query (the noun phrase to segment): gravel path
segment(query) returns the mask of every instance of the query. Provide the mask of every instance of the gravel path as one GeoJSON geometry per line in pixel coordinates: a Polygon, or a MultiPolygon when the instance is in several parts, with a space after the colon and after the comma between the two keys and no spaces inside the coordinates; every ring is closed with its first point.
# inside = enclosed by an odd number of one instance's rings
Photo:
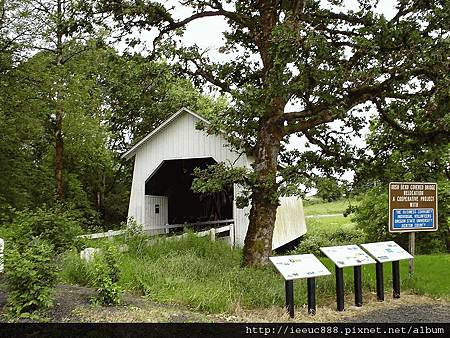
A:
{"type": "Polygon", "coordinates": [[[380,323],[450,323],[450,305],[438,304],[436,305],[426,304],[424,305],[404,305],[394,308],[372,311],[351,319],[349,322],[380,323]]]}
{"type": "Polygon", "coordinates": [[[335,214],[326,214],[312,215],[308,215],[304,217],[306,218],[323,218],[332,217],[343,216],[343,214],[341,213],[337,213],[335,214]]]}
{"type": "MultiPolygon", "coordinates": [[[[122,305],[114,307],[91,307],[89,300],[95,293],[95,289],[83,287],[64,285],[59,285],[56,290],[55,299],[55,306],[46,314],[51,322],[182,322],[292,322],[283,308],[277,306],[265,309],[255,310],[239,310],[233,315],[210,315],[185,308],[181,306],[156,303],[134,295],[124,294],[122,305]]],[[[320,306],[315,316],[308,315],[306,307],[297,308],[295,322],[339,322],[362,323],[450,323],[450,302],[434,300],[427,297],[405,294],[399,299],[395,300],[388,298],[383,302],[377,302],[374,295],[367,295],[364,306],[360,308],[351,305],[352,299],[346,299],[346,310],[342,312],[337,312],[332,304],[320,306]]],[[[1,308],[6,304],[6,293],[0,287],[0,323],[6,319],[1,317],[1,308]]]]}

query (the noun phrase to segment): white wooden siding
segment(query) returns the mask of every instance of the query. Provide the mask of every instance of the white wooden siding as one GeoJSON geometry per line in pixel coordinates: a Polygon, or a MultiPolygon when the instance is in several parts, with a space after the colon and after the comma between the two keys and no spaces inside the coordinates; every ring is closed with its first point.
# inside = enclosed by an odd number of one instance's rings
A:
{"type": "Polygon", "coordinates": [[[234,186],[233,210],[233,218],[238,226],[235,226],[234,231],[234,245],[243,246],[249,223],[249,215],[250,207],[242,208],[244,209],[237,208],[236,203],[236,197],[240,194],[242,189],[243,188],[236,184],[234,186]]]}
{"type": "Polygon", "coordinates": [[[145,195],[145,215],[144,228],[159,228],[165,226],[168,222],[168,196],[163,196],[145,195]],[[159,213],[154,212],[157,204],[159,208],[159,213]]]}
{"type": "Polygon", "coordinates": [[[305,234],[307,230],[304,213],[302,200],[299,198],[291,196],[293,197],[282,197],[280,200],[280,205],[277,209],[276,219],[273,236],[272,245],[272,249],[275,249],[305,234]]]}

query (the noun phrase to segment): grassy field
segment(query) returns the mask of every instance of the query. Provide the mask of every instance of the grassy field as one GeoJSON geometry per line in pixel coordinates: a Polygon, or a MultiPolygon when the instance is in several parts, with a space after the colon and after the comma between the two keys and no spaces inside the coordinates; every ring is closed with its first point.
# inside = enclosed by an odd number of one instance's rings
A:
{"type": "Polygon", "coordinates": [[[350,204],[355,202],[351,200],[341,200],[325,203],[320,199],[314,198],[310,198],[303,201],[305,215],[314,215],[337,214],[341,214],[347,209],[350,204]]]}
{"type": "MultiPolygon", "coordinates": [[[[284,281],[271,265],[263,269],[240,268],[241,250],[231,250],[225,242],[211,242],[205,238],[197,238],[193,236],[181,241],[162,242],[149,246],[141,246],[122,255],[120,264],[121,270],[120,284],[125,290],[144,295],[150,300],[165,303],[186,305],[190,308],[211,313],[234,313],[237,308],[258,309],[284,305],[284,281]]],[[[410,290],[418,294],[442,298],[450,300],[450,270],[441,268],[450,263],[450,255],[416,256],[416,275],[409,277],[407,271],[407,261],[401,262],[402,286],[403,290],[410,290]]],[[[85,285],[91,285],[92,273],[89,266],[81,262],[74,251],[67,257],[62,265],[61,282],[85,285]]],[[[317,278],[317,295],[319,304],[329,304],[334,307],[335,291],[334,266],[327,258],[320,258],[333,274],[330,276],[317,278]]],[[[363,266],[363,288],[365,292],[375,292],[375,266],[363,266]]],[[[300,280],[295,282],[296,298],[301,304],[306,302],[306,281],[300,280]]],[[[392,289],[391,266],[385,263],[385,289],[387,298],[392,289]]],[[[351,294],[353,287],[353,269],[344,269],[346,292],[351,294]]]]}

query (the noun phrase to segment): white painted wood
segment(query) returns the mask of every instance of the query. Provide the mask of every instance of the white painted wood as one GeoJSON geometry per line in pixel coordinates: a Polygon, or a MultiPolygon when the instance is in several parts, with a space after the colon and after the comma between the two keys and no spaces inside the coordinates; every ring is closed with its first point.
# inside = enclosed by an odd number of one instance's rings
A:
{"type": "Polygon", "coordinates": [[[234,230],[235,228],[234,224],[231,224],[230,227],[229,239],[229,243],[232,248],[234,248],[235,244],[235,234],[234,230]]]}
{"type": "Polygon", "coordinates": [[[145,195],[145,215],[144,228],[160,228],[165,226],[168,222],[168,196],[163,196],[145,195]]]}
{"type": "Polygon", "coordinates": [[[141,146],[161,130],[163,129],[169,124],[180,115],[186,112],[194,116],[200,120],[201,121],[207,124],[211,124],[209,122],[200,115],[199,115],[192,111],[187,109],[188,108],[183,107],[158,127],[145,137],[141,140],[135,145],[121,156],[122,158],[129,159],[132,157],[141,146]]]}
{"type": "Polygon", "coordinates": [[[104,232],[100,233],[89,234],[77,236],[78,238],[95,239],[103,238],[107,237],[110,238],[112,237],[121,235],[125,233],[127,231],[123,230],[118,230],[114,231],[110,230],[108,232],[104,232]]]}
{"type": "MultiPolygon", "coordinates": [[[[185,233],[183,234],[174,236],[164,237],[157,237],[153,239],[148,240],[147,242],[150,246],[151,245],[160,241],[175,240],[180,240],[188,236],[188,235],[189,234],[185,233]]],[[[215,228],[214,234],[230,231],[232,225],[229,225],[218,228],[215,228]]],[[[202,237],[211,236],[211,230],[207,230],[199,232],[193,234],[198,237],[202,237]]]]}
{"type": "Polygon", "coordinates": [[[227,220],[207,221],[191,223],[170,224],[167,224],[163,227],[161,228],[167,229],[184,227],[189,226],[193,226],[210,225],[214,225],[223,224],[232,223],[235,221],[232,219],[227,219],[227,220]]]}
{"type": "Polygon", "coordinates": [[[242,190],[241,186],[235,184],[234,187],[233,210],[233,217],[235,221],[234,234],[234,241],[232,245],[242,247],[244,244],[245,237],[248,229],[250,208],[249,206],[241,209],[236,206],[236,197],[240,195],[242,190]]]}
{"type": "Polygon", "coordinates": [[[276,219],[275,224],[272,243],[272,249],[275,249],[305,234],[307,230],[302,201],[301,199],[293,196],[289,197],[282,197],[280,200],[280,205],[277,209],[276,219]]]}

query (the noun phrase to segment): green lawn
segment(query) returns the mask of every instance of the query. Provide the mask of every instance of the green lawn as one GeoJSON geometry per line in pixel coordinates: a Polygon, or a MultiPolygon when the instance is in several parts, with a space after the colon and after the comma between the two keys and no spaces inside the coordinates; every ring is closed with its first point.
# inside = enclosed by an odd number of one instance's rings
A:
{"type": "Polygon", "coordinates": [[[350,204],[356,202],[349,200],[340,200],[327,203],[315,198],[311,198],[304,201],[304,209],[305,215],[313,215],[336,214],[341,214],[347,209],[350,204]]]}
{"type": "Polygon", "coordinates": [[[314,217],[306,218],[307,229],[309,233],[319,231],[335,230],[339,228],[350,228],[354,227],[354,223],[351,222],[351,216],[346,217],[342,216],[322,217],[318,218],[314,217]]]}
{"type": "MultiPolygon", "coordinates": [[[[143,295],[154,301],[186,305],[191,308],[213,313],[232,312],[237,308],[257,309],[284,305],[284,281],[272,266],[262,269],[240,268],[241,250],[231,250],[225,242],[211,242],[205,238],[190,237],[180,241],[161,242],[150,246],[139,246],[130,245],[131,251],[122,255],[120,264],[121,274],[120,283],[124,289],[143,295]]],[[[425,295],[444,298],[450,300],[450,269],[450,255],[416,256],[416,274],[411,279],[407,272],[407,261],[401,261],[402,289],[425,295]]],[[[73,251],[62,264],[61,278],[63,282],[92,285],[90,267],[80,262],[77,254],[73,251]]],[[[334,307],[335,291],[334,265],[326,258],[320,258],[333,274],[330,276],[317,278],[317,299],[319,304],[328,304],[334,307]]],[[[375,291],[375,265],[363,266],[363,291],[375,291]]],[[[306,281],[300,280],[295,283],[297,301],[306,304],[306,281]]],[[[353,272],[351,268],[344,269],[345,289],[347,293],[351,293],[353,288],[353,272]]],[[[385,282],[386,298],[392,289],[391,265],[385,263],[385,282]]]]}

